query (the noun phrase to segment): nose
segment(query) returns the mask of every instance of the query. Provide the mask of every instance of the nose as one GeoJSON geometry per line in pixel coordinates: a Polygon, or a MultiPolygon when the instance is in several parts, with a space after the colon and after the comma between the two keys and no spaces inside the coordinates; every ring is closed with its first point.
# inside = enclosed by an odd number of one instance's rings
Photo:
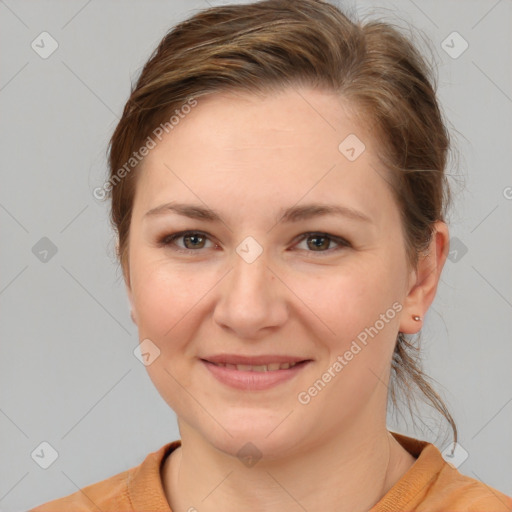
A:
{"type": "Polygon", "coordinates": [[[226,277],[222,280],[219,299],[216,305],[213,317],[217,324],[223,328],[231,331],[235,337],[249,339],[258,339],[277,329],[285,323],[288,315],[287,299],[286,294],[287,288],[280,279],[277,272],[270,267],[264,251],[255,261],[249,262],[235,252],[232,259],[233,267],[226,277]]]}

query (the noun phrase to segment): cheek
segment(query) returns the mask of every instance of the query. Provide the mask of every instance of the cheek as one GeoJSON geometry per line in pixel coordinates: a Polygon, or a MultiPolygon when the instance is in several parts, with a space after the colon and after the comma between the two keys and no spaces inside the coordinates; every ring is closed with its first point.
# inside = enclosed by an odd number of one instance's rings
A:
{"type": "MultiPolygon", "coordinates": [[[[379,258],[369,258],[365,264],[355,264],[345,268],[339,267],[319,278],[298,280],[294,290],[330,328],[333,339],[344,340],[351,338],[366,327],[374,324],[396,302],[402,299],[399,292],[399,281],[394,279],[389,267],[379,258]]],[[[386,325],[398,325],[394,309],[387,316],[386,325]]]]}
{"type": "Polygon", "coordinates": [[[134,299],[138,315],[140,336],[154,336],[158,341],[173,335],[174,331],[178,330],[180,320],[188,314],[202,295],[200,287],[204,286],[204,280],[197,278],[191,279],[189,273],[181,272],[164,265],[147,263],[140,267],[140,272],[135,272],[133,281],[134,299]],[[197,288],[203,280],[203,285],[197,288]]]}
{"type": "Polygon", "coordinates": [[[326,337],[318,337],[326,350],[327,361],[321,371],[330,372],[316,377],[328,383],[324,394],[316,402],[319,408],[325,402],[338,403],[343,410],[336,413],[342,416],[356,412],[385,381],[394,348],[399,322],[399,314],[402,308],[399,289],[387,263],[375,261],[370,265],[355,266],[341,276],[332,275],[326,282],[331,283],[321,291],[321,282],[309,283],[309,288],[313,297],[316,292],[318,300],[311,302],[313,311],[329,326],[330,334],[326,337]]]}
{"type": "MultiPolygon", "coordinates": [[[[370,396],[375,388],[385,381],[395,344],[399,323],[399,314],[402,308],[397,288],[390,278],[384,272],[384,265],[379,266],[377,262],[369,268],[355,269],[343,277],[333,280],[333,286],[327,294],[325,300],[318,302],[325,305],[324,313],[318,312],[319,316],[324,315],[328,324],[335,334],[325,338],[324,344],[329,340],[327,349],[329,362],[326,369],[332,366],[334,362],[338,362],[337,368],[332,369],[337,376],[333,381],[330,393],[338,397],[332,400],[342,400],[347,411],[355,411],[359,406],[361,400],[370,396]]],[[[328,400],[327,394],[323,399],[328,400]]]]}
{"type": "Polygon", "coordinates": [[[171,270],[167,264],[146,262],[133,272],[134,303],[137,310],[139,340],[150,339],[160,350],[159,356],[146,369],[153,383],[163,398],[174,411],[187,411],[192,407],[182,389],[191,387],[191,377],[194,360],[190,341],[193,340],[198,321],[196,307],[199,300],[205,292],[193,286],[205,281],[196,277],[193,283],[186,273],[177,271],[175,268],[171,270]],[[189,357],[187,351],[191,352],[189,357]]]}

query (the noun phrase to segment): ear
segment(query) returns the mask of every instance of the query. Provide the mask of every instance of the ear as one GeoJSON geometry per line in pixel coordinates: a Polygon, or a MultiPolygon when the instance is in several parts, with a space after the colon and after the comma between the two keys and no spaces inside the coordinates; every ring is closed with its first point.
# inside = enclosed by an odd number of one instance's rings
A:
{"type": "Polygon", "coordinates": [[[416,269],[411,271],[407,296],[404,302],[404,306],[400,324],[400,331],[406,334],[416,334],[421,328],[424,316],[434,299],[441,273],[447,257],[449,249],[449,231],[447,226],[443,221],[438,221],[434,225],[435,229],[426,254],[420,257],[416,269]],[[417,315],[422,318],[419,322],[412,318],[417,315]]]}

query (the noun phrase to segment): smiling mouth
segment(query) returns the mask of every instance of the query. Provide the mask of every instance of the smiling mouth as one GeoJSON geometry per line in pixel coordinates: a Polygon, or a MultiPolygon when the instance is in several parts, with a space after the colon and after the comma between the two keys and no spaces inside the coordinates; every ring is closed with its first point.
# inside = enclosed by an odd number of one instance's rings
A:
{"type": "Polygon", "coordinates": [[[233,364],[225,363],[216,363],[209,361],[205,361],[216,366],[222,367],[233,370],[241,371],[264,372],[283,370],[289,369],[307,362],[307,361],[296,362],[290,363],[273,363],[262,365],[233,364]]]}
{"type": "Polygon", "coordinates": [[[216,379],[226,386],[247,392],[265,391],[291,380],[301,374],[309,364],[313,362],[310,358],[306,360],[291,356],[254,356],[250,357],[238,355],[225,355],[211,356],[201,360],[207,369],[216,379]]]}

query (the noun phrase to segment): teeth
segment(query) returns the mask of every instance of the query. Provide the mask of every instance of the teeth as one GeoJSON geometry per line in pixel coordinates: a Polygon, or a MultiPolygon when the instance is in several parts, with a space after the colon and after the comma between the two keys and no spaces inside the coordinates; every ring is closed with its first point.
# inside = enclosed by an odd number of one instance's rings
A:
{"type": "Polygon", "coordinates": [[[239,371],[247,371],[262,372],[288,369],[294,366],[299,363],[271,363],[267,365],[252,365],[238,364],[240,365],[217,363],[213,363],[213,364],[231,369],[235,369],[239,371]]]}

